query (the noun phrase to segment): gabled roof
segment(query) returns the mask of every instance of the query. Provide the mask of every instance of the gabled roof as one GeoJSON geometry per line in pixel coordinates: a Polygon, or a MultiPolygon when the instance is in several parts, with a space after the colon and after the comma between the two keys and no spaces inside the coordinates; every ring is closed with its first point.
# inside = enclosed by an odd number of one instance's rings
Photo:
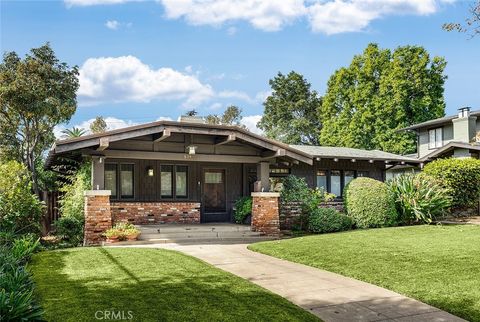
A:
{"type": "MultiPolygon", "coordinates": [[[[449,123],[454,119],[458,118],[458,115],[450,115],[452,116],[447,116],[440,118],[435,119],[420,123],[412,125],[413,126],[406,127],[398,131],[414,130],[418,130],[417,129],[429,127],[438,125],[442,125],[448,123],[449,123]]],[[[480,116],[480,110],[475,110],[477,111],[472,111],[470,112],[470,116],[480,116]]]]}
{"type": "Polygon", "coordinates": [[[421,158],[420,161],[427,161],[430,159],[434,158],[439,157],[445,153],[446,153],[455,149],[455,148],[468,149],[472,151],[479,151],[480,153],[480,145],[479,143],[475,143],[453,142],[449,142],[449,143],[442,147],[437,149],[421,158]]]}
{"type": "Polygon", "coordinates": [[[406,162],[410,162],[417,163],[418,159],[413,158],[405,156],[402,156],[378,150],[365,150],[353,148],[340,147],[318,146],[296,145],[291,145],[294,149],[300,150],[309,154],[315,157],[348,159],[369,160],[401,161],[406,162]]]}
{"type": "Polygon", "coordinates": [[[193,134],[222,136],[227,138],[232,137],[232,139],[242,141],[262,149],[278,153],[279,156],[286,156],[305,163],[312,164],[312,157],[308,153],[298,150],[286,144],[255,134],[237,126],[216,125],[196,123],[179,122],[171,121],[158,121],[110,131],[68,139],[56,141],[49,153],[47,166],[57,154],[66,153],[78,150],[90,148],[97,148],[109,143],[148,135],[153,135],[159,138],[166,133],[172,133],[193,134]]]}

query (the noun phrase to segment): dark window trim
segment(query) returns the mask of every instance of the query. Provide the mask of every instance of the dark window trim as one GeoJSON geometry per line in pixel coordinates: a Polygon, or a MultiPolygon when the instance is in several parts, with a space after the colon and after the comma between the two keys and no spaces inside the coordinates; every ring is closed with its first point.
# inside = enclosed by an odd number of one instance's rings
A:
{"type": "Polygon", "coordinates": [[[136,182],[135,175],[136,177],[136,164],[131,162],[119,162],[117,168],[117,174],[118,172],[117,181],[117,194],[119,198],[119,200],[135,200],[136,194],[135,184],[136,182]],[[122,196],[121,185],[121,166],[123,165],[132,165],[132,172],[133,170],[132,179],[132,189],[133,194],[130,196],[124,197],[122,196]]]}
{"type": "MultiPolygon", "coordinates": [[[[110,195],[110,200],[116,201],[117,200],[118,200],[119,189],[118,188],[118,169],[119,167],[117,162],[105,162],[104,168],[104,172],[105,172],[105,168],[107,164],[114,165],[115,167],[115,178],[116,194],[114,195],[110,195]]],[[[106,183],[106,177],[104,173],[104,188],[106,183]]]]}
{"type": "MultiPolygon", "coordinates": [[[[332,188],[331,183],[332,171],[339,171],[340,173],[340,190],[341,194],[335,197],[337,198],[334,199],[342,199],[345,187],[345,172],[348,171],[352,171],[354,175],[354,178],[357,178],[357,175],[359,170],[347,169],[333,169],[318,168],[314,169],[314,181],[315,187],[319,187],[317,185],[317,175],[318,171],[325,171],[326,175],[327,192],[331,194],[332,188]]],[[[366,170],[361,170],[359,171],[363,171],[370,172],[366,170]]]]}
{"type": "Polygon", "coordinates": [[[186,201],[190,200],[190,187],[189,183],[190,173],[190,166],[186,164],[179,164],[163,163],[159,163],[159,176],[160,200],[165,201],[186,201]],[[162,166],[172,166],[172,178],[171,195],[166,196],[162,196],[161,191],[161,178],[162,166]],[[186,185],[186,196],[176,196],[176,177],[177,167],[181,166],[187,168],[186,185]]]}

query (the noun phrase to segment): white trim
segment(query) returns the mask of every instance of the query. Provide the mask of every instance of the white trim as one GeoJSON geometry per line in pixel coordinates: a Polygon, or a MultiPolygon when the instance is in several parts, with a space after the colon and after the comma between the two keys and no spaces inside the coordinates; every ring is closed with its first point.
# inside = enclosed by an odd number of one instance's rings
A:
{"type": "Polygon", "coordinates": [[[85,190],[84,192],[84,196],[110,196],[111,194],[111,190],[85,190]]]}
{"type": "Polygon", "coordinates": [[[280,197],[280,193],[276,192],[252,192],[251,195],[253,197],[263,197],[267,198],[276,197],[280,197]]]}

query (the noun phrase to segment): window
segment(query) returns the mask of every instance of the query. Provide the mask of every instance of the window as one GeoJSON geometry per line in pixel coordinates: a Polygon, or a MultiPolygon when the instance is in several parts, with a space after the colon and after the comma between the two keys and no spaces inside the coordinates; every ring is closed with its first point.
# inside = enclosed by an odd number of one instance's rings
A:
{"type": "Polygon", "coordinates": [[[322,189],[323,189],[324,193],[328,191],[327,182],[327,171],[323,170],[318,170],[317,173],[316,178],[317,188],[322,189]]]}
{"type": "Polygon", "coordinates": [[[331,190],[330,192],[334,194],[337,197],[341,197],[341,172],[340,170],[333,170],[332,169],[330,178],[331,182],[331,190]]]}
{"type": "Polygon", "coordinates": [[[161,168],[161,179],[160,177],[161,185],[161,197],[164,198],[172,198],[173,196],[173,166],[167,165],[162,165],[161,168]]]}
{"type": "Polygon", "coordinates": [[[355,172],[350,170],[346,170],[345,172],[344,170],[344,186],[346,186],[349,182],[355,178],[355,172]]]}
{"type": "Polygon", "coordinates": [[[175,185],[176,189],[175,192],[176,198],[187,198],[187,176],[188,170],[187,166],[176,166],[176,177],[175,185]]]}
{"type": "Polygon", "coordinates": [[[433,129],[429,130],[429,149],[433,149],[441,147],[443,144],[443,137],[442,128],[435,128],[437,129],[433,129]]]}
{"type": "Polygon", "coordinates": [[[369,172],[367,171],[357,171],[357,177],[369,177],[369,172]]]}
{"type": "Polygon", "coordinates": [[[111,190],[111,194],[112,198],[116,199],[117,197],[117,165],[115,164],[108,164],[108,162],[105,166],[104,181],[104,185],[106,190],[111,190]]]}
{"type": "Polygon", "coordinates": [[[188,167],[186,166],[161,165],[160,187],[161,193],[161,198],[169,198],[173,199],[177,198],[181,198],[185,199],[188,198],[188,167]]]}
{"type": "Polygon", "coordinates": [[[285,175],[290,174],[290,169],[288,168],[270,168],[269,172],[273,175],[285,175]]]}
{"type": "Polygon", "coordinates": [[[120,167],[120,190],[121,198],[133,198],[134,196],[134,165],[132,164],[121,164],[120,167]]]}

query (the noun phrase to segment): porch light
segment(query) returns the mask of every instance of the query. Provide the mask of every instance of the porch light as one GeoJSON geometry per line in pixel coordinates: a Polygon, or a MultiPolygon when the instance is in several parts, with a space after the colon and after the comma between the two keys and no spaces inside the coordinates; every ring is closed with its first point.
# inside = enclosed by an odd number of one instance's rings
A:
{"type": "Polygon", "coordinates": [[[371,159],[370,161],[369,159],[369,163],[373,164],[374,162],[375,161],[371,159]]]}
{"type": "Polygon", "coordinates": [[[351,162],[354,163],[356,162],[356,159],[351,159],[351,162]]]}
{"type": "Polygon", "coordinates": [[[154,169],[152,167],[148,167],[147,170],[147,174],[149,177],[153,177],[154,175],[154,169]]]}
{"type": "Polygon", "coordinates": [[[190,155],[195,155],[196,151],[196,148],[198,147],[194,146],[191,145],[187,147],[187,153],[190,155]]]}
{"type": "Polygon", "coordinates": [[[338,162],[340,160],[338,158],[334,158],[333,160],[334,162],[338,162]]]}

